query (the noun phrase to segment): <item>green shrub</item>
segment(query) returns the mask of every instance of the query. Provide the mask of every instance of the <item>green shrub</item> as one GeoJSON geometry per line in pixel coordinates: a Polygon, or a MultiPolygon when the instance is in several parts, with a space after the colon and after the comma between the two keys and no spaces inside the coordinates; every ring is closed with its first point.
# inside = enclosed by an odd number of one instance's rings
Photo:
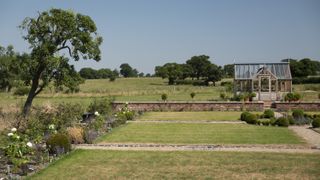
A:
{"type": "Polygon", "coordinates": [[[57,154],[57,155],[69,152],[71,149],[71,143],[67,135],[60,133],[56,133],[58,134],[52,134],[54,135],[50,136],[46,142],[46,144],[49,149],[49,153],[53,154],[57,154]]]}
{"type": "Polygon", "coordinates": [[[221,94],[220,92],[220,97],[222,100],[226,99],[227,96],[226,93],[222,92],[221,94]]]}
{"type": "Polygon", "coordinates": [[[96,115],[95,119],[90,122],[89,125],[90,128],[95,130],[97,131],[101,130],[104,126],[106,122],[105,118],[101,115],[97,116],[96,115]]]}
{"type": "Polygon", "coordinates": [[[164,93],[164,94],[161,95],[161,99],[164,101],[166,101],[168,99],[168,95],[164,93]]]}
{"type": "Polygon", "coordinates": [[[257,122],[257,116],[253,114],[249,113],[245,118],[245,121],[249,124],[256,124],[257,122]]]}
{"type": "Polygon", "coordinates": [[[297,101],[301,99],[302,96],[298,93],[288,93],[286,94],[284,99],[286,100],[284,101],[289,101],[289,102],[293,101],[297,101]]]}
{"type": "Polygon", "coordinates": [[[94,102],[91,102],[88,108],[88,111],[92,113],[98,112],[99,114],[103,115],[110,114],[110,113],[112,109],[111,105],[114,99],[110,97],[108,98],[97,98],[92,101],[94,102]]]}
{"type": "Polygon", "coordinates": [[[270,118],[270,124],[273,126],[277,125],[277,119],[275,118],[270,118]]]}
{"type": "Polygon", "coordinates": [[[274,111],[270,110],[272,109],[269,109],[265,110],[263,115],[265,119],[266,118],[270,118],[274,117],[274,111]]]}
{"type": "Polygon", "coordinates": [[[116,76],[114,75],[112,75],[109,77],[109,81],[114,82],[116,80],[116,76]]]}
{"type": "Polygon", "coordinates": [[[292,115],[294,118],[303,117],[304,115],[304,111],[300,109],[296,109],[292,111],[292,115]]]}
{"type": "Polygon", "coordinates": [[[244,100],[245,96],[242,94],[237,94],[239,95],[234,95],[231,99],[231,101],[240,101],[244,100]]]}
{"type": "Polygon", "coordinates": [[[191,98],[193,99],[195,97],[196,93],[195,92],[191,92],[190,95],[191,98]]]}
{"type": "Polygon", "coordinates": [[[256,93],[252,92],[250,93],[249,93],[248,97],[249,95],[249,101],[252,101],[255,96],[256,98],[256,93]]]}
{"type": "Polygon", "coordinates": [[[265,120],[261,121],[262,123],[262,125],[267,126],[269,126],[271,124],[270,120],[265,120]]]}
{"type": "Polygon", "coordinates": [[[232,85],[232,82],[230,81],[223,81],[219,84],[222,86],[225,86],[232,85]]]}
{"type": "Polygon", "coordinates": [[[309,118],[308,115],[305,115],[303,110],[299,109],[297,109],[292,111],[292,115],[294,120],[294,124],[299,125],[301,125],[310,124],[312,119],[311,119],[312,117],[310,116],[309,118]]]}
{"type": "Polygon", "coordinates": [[[319,128],[320,126],[320,118],[317,118],[313,120],[312,123],[312,127],[315,128],[319,128]]]}
{"type": "Polygon", "coordinates": [[[242,113],[241,112],[240,119],[242,121],[246,121],[246,118],[250,113],[246,111],[242,113]]]}
{"type": "Polygon", "coordinates": [[[85,111],[85,108],[79,103],[62,103],[57,105],[55,114],[54,115],[53,120],[54,121],[49,124],[54,124],[56,125],[58,130],[61,129],[66,129],[67,127],[71,127],[75,125],[73,124],[80,122],[82,119],[82,115],[85,111]]]}
{"type": "Polygon", "coordinates": [[[302,98],[301,94],[297,93],[294,93],[293,97],[294,95],[293,100],[294,101],[298,101],[302,98]]]}
{"type": "Polygon", "coordinates": [[[283,127],[288,127],[289,125],[289,120],[288,119],[284,117],[281,117],[277,119],[277,125],[283,127]]]}
{"type": "Polygon", "coordinates": [[[20,86],[22,87],[18,87],[14,92],[14,95],[19,96],[21,96],[28,95],[28,94],[30,90],[30,88],[26,86],[20,86]]]}
{"type": "Polygon", "coordinates": [[[287,118],[289,122],[290,125],[294,125],[295,123],[293,116],[287,116],[287,118]]]}

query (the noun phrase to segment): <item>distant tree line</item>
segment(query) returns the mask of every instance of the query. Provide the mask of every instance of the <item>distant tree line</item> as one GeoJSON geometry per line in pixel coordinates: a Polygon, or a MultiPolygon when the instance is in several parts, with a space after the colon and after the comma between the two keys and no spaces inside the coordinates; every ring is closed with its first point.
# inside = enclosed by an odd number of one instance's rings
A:
{"type": "Polygon", "coordinates": [[[291,74],[293,79],[292,83],[295,84],[317,83],[320,83],[320,62],[315,60],[312,60],[308,58],[305,58],[300,60],[292,59],[285,59],[281,61],[284,62],[289,62],[290,66],[291,74]]]}
{"type": "Polygon", "coordinates": [[[146,75],[142,72],[138,73],[140,72],[138,70],[133,68],[127,63],[124,63],[120,65],[120,71],[119,71],[116,69],[112,70],[108,68],[104,68],[96,70],[92,68],[86,67],[81,69],[79,72],[82,78],[87,79],[106,79],[115,80],[116,77],[117,79],[120,75],[125,78],[132,77],[151,77],[151,74],[147,73],[146,75]]]}
{"type": "Polygon", "coordinates": [[[291,71],[292,77],[303,77],[320,75],[320,62],[315,60],[312,60],[308,58],[305,58],[300,60],[292,59],[285,59],[281,61],[284,62],[289,62],[291,71]]]}
{"type": "Polygon", "coordinates": [[[106,79],[115,80],[115,78],[119,77],[119,71],[116,69],[112,70],[107,68],[104,68],[96,70],[92,68],[86,67],[87,68],[82,68],[79,72],[80,76],[85,79],[106,79]]]}
{"type": "Polygon", "coordinates": [[[221,66],[218,66],[210,62],[209,58],[211,58],[209,56],[205,55],[202,55],[198,56],[194,56],[192,57],[183,64],[171,63],[167,63],[162,66],[156,66],[155,69],[155,76],[164,78],[168,78],[168,84],[170,85],[175,84],[178,82],[176,81],[185,80],[186,78],[190,78],[193,80],[197,79],[195,80],[199,81],[200,80],[206,83],[220,81],[223,76],[223,70],[221,66]]]}

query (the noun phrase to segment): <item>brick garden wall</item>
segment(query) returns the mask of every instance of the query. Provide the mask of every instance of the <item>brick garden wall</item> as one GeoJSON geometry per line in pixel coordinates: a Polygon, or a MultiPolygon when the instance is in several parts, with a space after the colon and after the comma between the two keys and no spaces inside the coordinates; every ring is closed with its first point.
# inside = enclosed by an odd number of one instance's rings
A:
{"type": "MultiPolygon", "coordinates": [[[[241,102],[165,102],[167,103],[161,102],[129,102],[129,106],[132,110],[139,111],[240,111],[244,110],[255,111],[264,111],[264,102],[247,102],[244,104],[241,102]]],[[[301,109],[305,111],[320,111],[320,102],[290,102],[292,103],[284,102],[276,102],[272,104],[276,111],[287,111],[295,109],[301,109]]],[[[113,108],[116,109],[121,108],[126,102],[113,102],[113,108]]]]}
{"type": "Polygon", "coordinates": [[[278,102],[274,103],[274,107],[278,110],[276,111],[286,111],[296,109],[301,109],[305,111],[320,111],[320,102],[290,102],[292,103],[284,102],[278,102]]]}
{"type": "MultiPolygon", "coordinates": [[[[245,104],[241,102],[129,102],[129,106],[132,110],[139,111],[241,111],[245,109],[245,110],[254,111],[263,111],[264,102],[246,102],[245,104]]],[[[124,104],[126,102],[114,102],[113,104],[113,108],[116,109],[121,108],[124,104]]]]}

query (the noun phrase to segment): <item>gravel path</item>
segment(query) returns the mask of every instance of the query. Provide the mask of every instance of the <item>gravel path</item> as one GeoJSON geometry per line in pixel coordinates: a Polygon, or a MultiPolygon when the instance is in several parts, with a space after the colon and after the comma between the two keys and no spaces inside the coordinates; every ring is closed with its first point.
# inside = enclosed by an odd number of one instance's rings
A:
{"type": "Polygon", "coordinates": [[[113,150],[119,150],[148,151],[223,151],[246,152],[269,152],[290,153],[320,153],[320,149],[312,149],[312,148],[300,145],[188,145],[166,144],[148,144],[144,143],[140,144],[132,143],[105,143],[103,144],[83,144],[74,146],[77,149],[90,149],[113,150]]]}
{"type": "Polygon", "coordinates": [[[316,148],[320,149],[320,134],[316,132],[309,128],[311,127],[307,125],[308,126],[289,126],[289,129],[293,130],[295,133],[304,139],[312,146],[315,148],[316,148]]]}

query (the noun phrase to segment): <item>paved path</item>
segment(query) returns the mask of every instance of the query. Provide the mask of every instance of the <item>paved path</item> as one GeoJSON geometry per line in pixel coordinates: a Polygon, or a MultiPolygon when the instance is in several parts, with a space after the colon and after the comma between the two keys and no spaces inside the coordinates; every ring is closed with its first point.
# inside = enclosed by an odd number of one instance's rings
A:
{"type": "Polygon", "coordinates": [[[312,146],[320,149],[320,134],[316,132],[309,128],[311,127],[307,125],[305,126],[289,126],[289,129],[293,130],[295,133],[304,139],[312,146]]]}
{"type": "Polygon", "coordinates": [[[77,149],[90,149],[113,150],[122,150],[129,151],[127,150],[140,151],[142,150],[147,151],[224,151],[245,152],[268,152],[291,153],[320,153],[320,149],[313,149],[309,147],[300,145],[188,145],[166,144],[154,144],[140,143],[142,144],[134,143],[105,143],[103,144],[83,144],[74,146],[77,149]]]}

